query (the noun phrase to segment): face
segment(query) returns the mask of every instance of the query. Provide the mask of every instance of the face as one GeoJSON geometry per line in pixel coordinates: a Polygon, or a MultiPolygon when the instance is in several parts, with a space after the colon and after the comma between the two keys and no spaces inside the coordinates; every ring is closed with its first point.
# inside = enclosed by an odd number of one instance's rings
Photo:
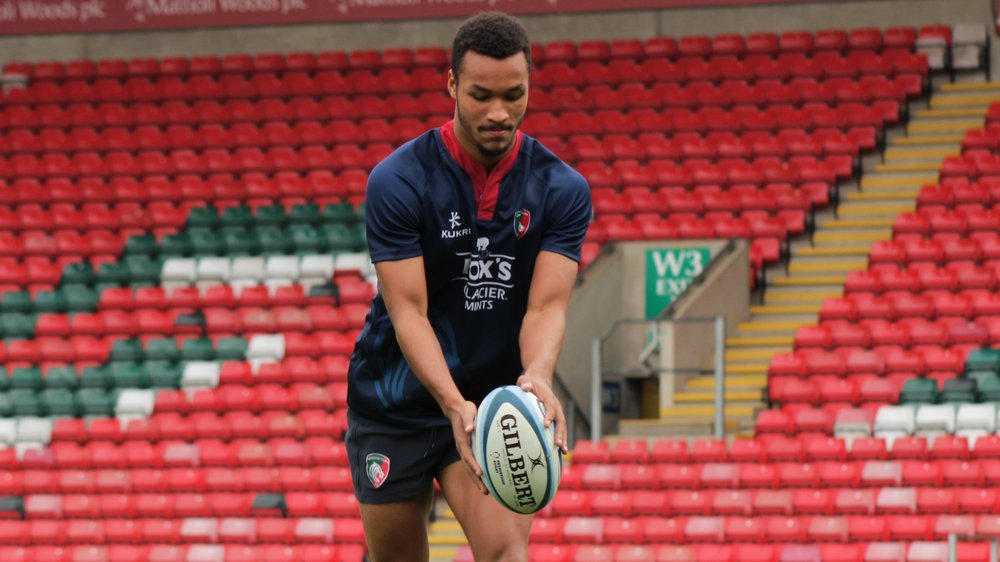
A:
{"type": "Polygon", "coordinates": [[[528,99],[528,65],[524,53],[520,52],[505,59],[499,60],[470,51],[465,54],[457,77],[449,71],[448,87],[452,98],[456,100],[456,112],[455,119],[459,126],[456,131],[459,140],[466,149],[485,165],[489,166],[497,161],[511,148],[515,135],[525,115],[528,99]]]}

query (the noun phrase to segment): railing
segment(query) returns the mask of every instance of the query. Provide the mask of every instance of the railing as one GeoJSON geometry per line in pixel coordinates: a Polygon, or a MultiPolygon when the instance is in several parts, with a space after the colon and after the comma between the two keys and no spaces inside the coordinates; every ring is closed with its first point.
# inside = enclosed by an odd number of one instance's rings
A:
{"type": "Polygon", "coordinates": [[[724,315],[711,317],[669,318],[646,319],[642,318],[625,318],[617,320],[603,333],[592,341],[590,440],[595,441],[600,440],[602,431],[602,382],[606,374],[617,374],[653,376],[662,374],[685,373],[706,373],[705,369],[666,369],[651,365],[649,359],[653,352],[663,324],[714,324],[714,338],[715,342],[714,367],[711,371],[715,378],[714,414],[713,432],[716,438],[725,438],[725,386],[724,382],[725,360],[725,339],[726,327],[724,315]],[[622,326],[646,324],[653,335],[652,341],[639,354],[638,360],[643,364],[642,368],[633,371],[607,370],[603,369],[603,344],[622,326]]]}

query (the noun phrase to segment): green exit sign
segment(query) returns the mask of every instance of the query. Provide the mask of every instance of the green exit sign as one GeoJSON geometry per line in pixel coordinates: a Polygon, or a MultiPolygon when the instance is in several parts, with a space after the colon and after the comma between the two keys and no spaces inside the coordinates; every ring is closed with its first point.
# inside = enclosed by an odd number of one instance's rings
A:
{"type": "Polygon", "coordinates": [[[710,261],[710,249],[703,247],[697,248],[647,249],[646,258],[646,318],[655,318],[680,294],[685,290],[692,280],[702,272],[710,261]]]}

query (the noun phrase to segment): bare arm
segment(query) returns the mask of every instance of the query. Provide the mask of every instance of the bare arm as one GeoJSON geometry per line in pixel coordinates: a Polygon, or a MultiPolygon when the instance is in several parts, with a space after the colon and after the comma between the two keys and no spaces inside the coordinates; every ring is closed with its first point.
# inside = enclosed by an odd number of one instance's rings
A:
{"type": "Polygon", "coordinates": [[[562,408],[552,389],[552,382],[556,365],[563,343],[566,327],[566,314],[569,300],[578,270],[578,264],[569,258],[555,252],[541,251],[536,261],[529,293],[527,310],[523,320],[519,339],[524,372],[517,382],[520,386],[535,393],[546,406],[546,427],[554,420],[556,424],[556,445],[566,452],[567,446],[566,423],[562,408]]]}
{"type": "Polygon", "coordinates": [[[441,347],[427,316],[428,303],[423,256],[393,261],[384,261],[375,264],[381,292],[402,352],[415,375],[435,399],[452,424],[458,451],[482,493],[487,493],[485,486],[480,479],[482,472],[475,460],[470,447],[470,434],[474,426],[476,406],[463,397],[456,385],[445,360],[441,347]]]}

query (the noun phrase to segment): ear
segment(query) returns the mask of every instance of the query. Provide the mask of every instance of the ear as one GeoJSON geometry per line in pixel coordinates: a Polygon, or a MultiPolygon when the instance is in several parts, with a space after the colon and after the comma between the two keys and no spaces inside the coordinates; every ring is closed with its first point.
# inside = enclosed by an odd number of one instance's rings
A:
{"type": "Polygon", "coordinates": [[[448,78],[447,85],[449,93],[452,99],[457,100],[457,80],[450,68],[448,71],[448,78]]]}

